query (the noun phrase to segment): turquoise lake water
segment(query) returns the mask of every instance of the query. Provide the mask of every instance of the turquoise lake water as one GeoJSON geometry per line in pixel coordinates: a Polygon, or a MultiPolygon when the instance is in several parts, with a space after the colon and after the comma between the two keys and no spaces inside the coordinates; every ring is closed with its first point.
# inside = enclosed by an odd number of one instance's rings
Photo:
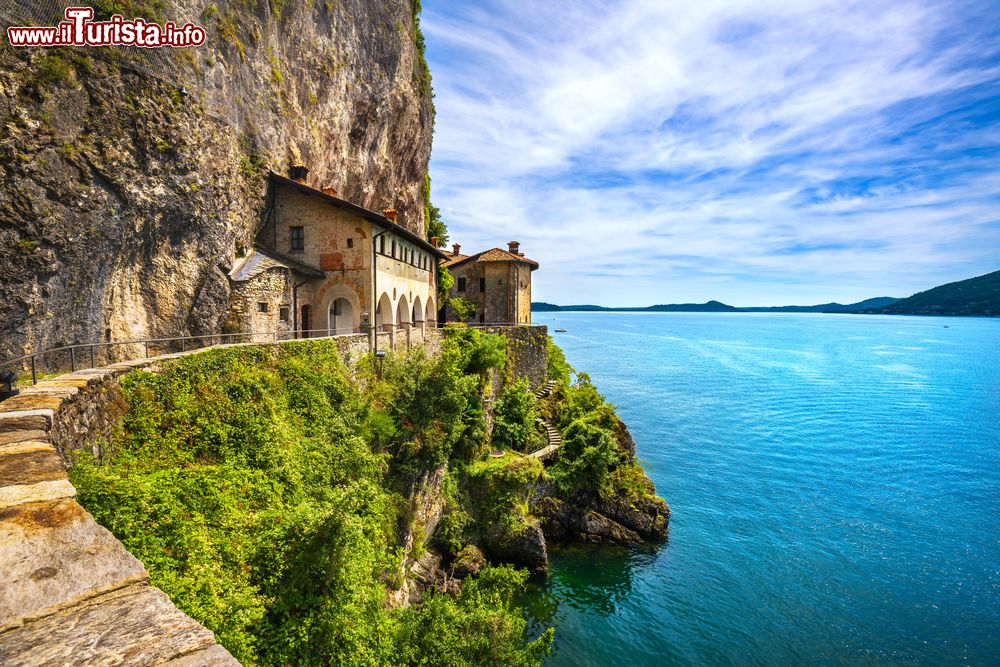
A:
{"type": "Polygon", "coordinates": [[[569,330],[552,334],[576,369],[588,372],[633,431],[641,458],[673,512],[668,542],[659,550],[566,549],[553,552],[551,578],[528,599],[537,623],[557,626],[557,647],[547,666],[751,665],[1000,665],[1000,320],[805,314],[719,314],[535,313],[535,322],[569,330]]]}

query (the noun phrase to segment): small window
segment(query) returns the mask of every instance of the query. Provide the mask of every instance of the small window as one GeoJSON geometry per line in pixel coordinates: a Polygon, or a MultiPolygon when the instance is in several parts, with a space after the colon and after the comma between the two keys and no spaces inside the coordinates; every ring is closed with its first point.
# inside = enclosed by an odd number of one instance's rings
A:
{"type": "Polygon", "coordinates": [[[268,304],[264,302],[258,302],[257,306],[258,310],[258,312],[263,313],[269,312],[268,311],[268,304]]]}
{"type": "Polygon", "coordinates": [[[485,292],[486,290],[486,279],[484,278],[480,278],[479,281],[479,288],[480,292],[485,292]]]}
{"type": "Polygon", "coordinates": [[[299,251],[304,250],[305,243],[304,228],[300,226],[296,226],[294,227],[290,227],[290,249],[294,251],[299,251]]]}
{"type": "Polygon", "coordinates": [[[380,253],[384,255],[385,253],[386,247],[385,240],[385,236],[381,236],[379,240],[380,240],[380,253]]]}
{"type": "Polygon", "coordinates": [[[284,322],[288,321],[290,313],[290,310],[288,306],[281,306],[279,309],[279,319],[284,322]]]}
{"type": "Polygon", "coordinates": [[[352,238],[347,238],[346,242],[346,246],[349,250],[350,249],[354,247],[354,239],[352,238]]]}
{"type": "Polygon", "coordinates": [[[465,292],[466,290],[466,278],[464,277],[459,277],[457,283],[458,281],[458,288],[457,288],[459,292],[465,292]]]}
{"type": "Polygon", "coordinates": [[[397,249],[396,242],[393,238],[392,245],[392,256],[395,260],[397,257],[397,249]]]}

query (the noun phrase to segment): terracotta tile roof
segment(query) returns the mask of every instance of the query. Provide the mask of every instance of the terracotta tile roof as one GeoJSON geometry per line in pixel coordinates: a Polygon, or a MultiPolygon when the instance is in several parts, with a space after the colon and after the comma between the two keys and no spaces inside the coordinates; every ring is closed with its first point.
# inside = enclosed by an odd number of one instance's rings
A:
{"type": "Polygon", "coordinates": [[[463,260],[468,258],[468,255],[460,254],[451,254],[447,260],[442,264],[447,267],[459,262],[463,260]]]}
{"type": "Polygon", "coordinates": [[[539,263],[522,255],[518,255],[499,248],[493,248],[470,256],[461,256],[455,257],[446,262],[445,266],[450,267],[465,263],[469,261],[474,261],[478,263],[501,262],[518,262],[528,264],[532,270],[539,268],[539,263]]]}

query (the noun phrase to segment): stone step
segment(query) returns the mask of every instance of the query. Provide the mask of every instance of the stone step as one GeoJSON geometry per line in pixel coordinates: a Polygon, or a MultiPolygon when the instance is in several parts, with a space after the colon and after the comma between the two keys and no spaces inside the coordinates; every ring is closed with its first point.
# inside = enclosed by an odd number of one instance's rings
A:
{"type": "Polygon", "coordinates": [[[102,527],[72,498],[21,504],[0,510],[0,560],[3,564],[3,584],[0,588],[0,632],[79,603],[89,598],[147,580],[148,576],[142,564],[106,529],[102,527]]]}
{"type": "Polygon", "coordinates": [[[530,454],[529,457],[535,458],[544,461],[553,457],[559,448],[559,445],[549,445],[530,454]]]}
{"type": "Polygon", "coordinates": [[[164,663],[178,665],[232,666],[240,664],[221,647],[214,647],[214,634],[177,609],[162,591],[144,584],[138,584],[88,600],[83,604],[0,634],[0,663],[8,667],[26,667],[36,665],[66,665],[85,666],[108,665],[156,665],[164,663]]]}

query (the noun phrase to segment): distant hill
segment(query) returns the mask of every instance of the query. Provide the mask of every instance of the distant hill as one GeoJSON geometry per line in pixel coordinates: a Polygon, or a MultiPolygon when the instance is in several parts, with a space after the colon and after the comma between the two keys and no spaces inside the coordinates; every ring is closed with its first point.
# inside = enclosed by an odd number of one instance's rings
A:
{"type": "Polygon", "coordinates": [[[931,315],[952,316],[1000,316],[1000,270],[985,275],[936,287],[883,307],[864,309],[860,312],[879,314],[931,315]]]}
{"type": "Polygon", "coordinates": [[[877,297],[853,304],[845,305],[837,303],[830,303],[811,306],[751,307],[739,308],[713,300],[702,304],[691,303],[677,304],[661,304],[644,307],[609,307],[587,304],[561,306],[545,302],[532,302],[531,309],[535,312],[553,312],[557,311],[576,312],[855,312],[868,308],[879,308],[893,303],[899,300],[889,297],[877,297]]]}
{"type": "Polygon", "coordinates": [[[892,297],[876,297],[852,304],[842,304],[835,302],[810,306],[751,307],[739,308],[740,312],[822,312],[827,313],[850,312],[856,312],[867,309],[873,309],[885,307],[900,300],[892,297]]]}
{"type": "Polygon", "coordinates": [[[668,304],[654,305],[644,309],[651,312],[735,312],[739,310],[735,307],[714,300],[701,304],[688,303],[680,304],[668,304]]]}
{"type": "Polygon", "coordinates": [[[531,302],[531,310],[534,312],[550,312],[564,310],[561,306],[545,302],[531,302]]]}
{"type": "Polygon", "coordinates": [[[569,312],[736,312],[738,308],[713,300],[702,304],[689,303],[681,304],[661,304],[643,307],[609,307],[587,304],[567,305],[561,306],[545,302],[531,302],[531,308],[532,312],[554,312],[558,311],[569,312]]]}

